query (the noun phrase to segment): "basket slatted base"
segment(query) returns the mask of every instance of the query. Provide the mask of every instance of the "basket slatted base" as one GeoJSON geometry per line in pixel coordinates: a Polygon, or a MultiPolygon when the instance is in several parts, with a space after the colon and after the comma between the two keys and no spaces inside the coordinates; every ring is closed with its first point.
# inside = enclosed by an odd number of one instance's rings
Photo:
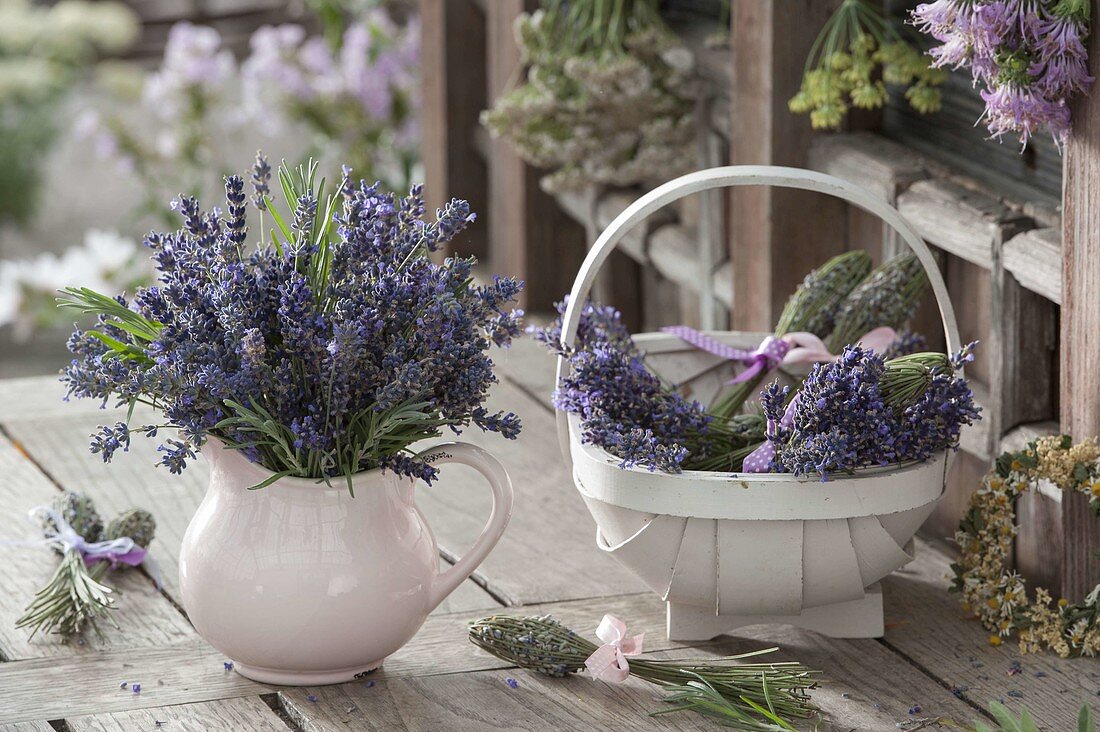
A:
{"type": "Polygon", "coordinates": [[[750,625],[767,624],[786,624],[817,632],[833,638],[876,638],[884,635],[883,600],[880,583],[876,583],[866,589],[865,594],[861,599],[804,609],[799,615],[717,615],[709,608],[669,602],[667,606],[667,635],[670,640],[683,641],[705,641],[750,625]]]}

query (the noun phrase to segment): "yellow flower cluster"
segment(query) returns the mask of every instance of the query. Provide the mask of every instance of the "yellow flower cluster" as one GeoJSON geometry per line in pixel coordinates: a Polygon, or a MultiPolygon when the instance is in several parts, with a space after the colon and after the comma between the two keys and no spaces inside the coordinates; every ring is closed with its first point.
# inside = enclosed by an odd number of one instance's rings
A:
{"type": "Polygon", "coordinates": [[[820,66],[805,73],[800,91],[788,102],[793,113],[809,113],[814,129],[839,129],[850,107],[876,109],[884,106],[889,96],[884,82],[907,87],[905,96],[919,113],[928,114],[940,110],[940,90],[935,87],[943,81],[943,72],[930,66],[927,58],[905,41],[895,41],[878,46],[874,38],[866,34],[856,36],[847,52],[835,51],[825,58],[820,66]],[[881,80],[873,78],[881,66],[881,80]]]}
{"type": "Polygon", "coordinates": [[[1038,587],[1033,601],[1029,601],[1024,580],[1007,566],[1016,534],[1014,502],[1021,493],[1046,480],[1063,490],[1074,490],[1090,495],[1093,512],[1100,510],[1100,445],[1094,439],[1075,444],[1065,435],[1037,439],[1019,452],[1001,455],[995,468],[986,475],[955,535],[962,554],[959,564],[953,565],[956,575],[954,588],[962,592],[966,609],[974,612],[991,633],[990,645],[1000,645],[1004,639],[1016,631],[1021,652],[1030,653],[1049,648],[1064,657],[1080,655],[1094,656],[1100,653],[1100,584],[1081,603],[1072,604],[1064,598],[1054,602],[1048,591],[1038,587]]]}
{"type": "Polygon", "coordinates": [[[839,129],[850,108],[873,109],[884,107],[889,98],[887,84],[905,88],[904,95],[912,108],[925,115],[940,110],[941,96],[938,87],[946,78],[946,71],[932,66],[932,60],[907,40],[884,14],[880,3],[873,0],[843,0],[826,22],[808,56],[800,91],[788,101],[789,110],[797,114],[809,114],[814,129],[839,129]]]}

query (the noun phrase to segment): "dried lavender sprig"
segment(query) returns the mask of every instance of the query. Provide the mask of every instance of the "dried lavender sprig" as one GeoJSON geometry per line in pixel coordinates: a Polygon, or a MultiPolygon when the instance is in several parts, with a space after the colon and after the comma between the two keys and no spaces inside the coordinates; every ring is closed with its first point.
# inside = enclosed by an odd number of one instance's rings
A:
{"type": "Polygon", "coordinates": [[[98,635],[102,635],[97,622],[106,616],[117,629],[117,623],[107,612],[115,608],[113,590],[101,582],[109,566],[108,562],[99,562],[88,569],[81,552],[70,548],[63,556],[61,562],[47,584],[37,592],[31,603],[16,623],[16,628],[30,628],[32,638],[39,631],[47,633],[56,632],[65,638],[78,634],[87,626],[91,626],[98,635]]]}
{"type": "Polygon", "coordinates": [[[774,708],[766,708],[754,704],[754,711],[778,722],[763,721],[747,712],[740,706],[733,704],[704,679],[700,678],[683,684],[670,684],[666,686],[668,693],[663,700],[674,706],[653,713],[649,716],[656,716],[683,711],[693,711],[716,720],[723,726],[750,732],[785,732],[793,728],[781,719],[774,708]]]}
{"type": "Polygon", "coordinates": [[[808,274],[788,300],[775,328],[775,334],[780,336],[790,332],[808,331],[822,338],[832,330],[834,317],[839,307],[853,290],[861,284],[871,271],[872,263],[870,256],[862,250],[855,250],[835,256],[808,274]]]}
{"type": "MultiPolygon", "coordinates": [[[[818,711],[808,698],[808,690],[815,687],[818,673],[796,662],[742,663],[743,659],[772,652],[778,649],[772,649],[725,657],[706,663],[648,660],[634,657],[630,661],[630,675],[662,686],[675,688],[702,680],[727,702],[750,718],[768,719],[758,711],[762,706],[779,717],[808,718],[818,711]]],[[[598,648],[595,644],[562,625],[550,616],[520,616],[494,615],[474,621],[469,625],[469,637],[472,642],[496,657],[523,668],[555,677],[577,672],[584,668],[584,661],[598,648]]],[[[742,729],[769,729],[748,727],[742,729]]]]}
{"type": "MultiPolygon", "coordinates": [[[[851,292],[862,283],[872,270],[871,256],[859,249],[835,256],[807,275],[786,303],[775,328],[775,335],[780,336],[793,332],[806,331],[823,338],[831,331],[838,310],[851,292]]],[[[758,377],[739,383],[722,394],[707,411],[717,419],[728,419],[740,411],[749,397],[757,393],[767,374],[761,373],[758,377]]]]}
{"type": "Polygon", "coordinates": [[[862,336],[874,328],[886,326],[899,330],[915,311],[928,280],[922,265],[915,255],[908,254],[891,259],[878,267],[857,287],[845,299],[838,310],[834,327],[825,342],[831,352],[836,353],[846,345],[853,344],[862,336]]]}

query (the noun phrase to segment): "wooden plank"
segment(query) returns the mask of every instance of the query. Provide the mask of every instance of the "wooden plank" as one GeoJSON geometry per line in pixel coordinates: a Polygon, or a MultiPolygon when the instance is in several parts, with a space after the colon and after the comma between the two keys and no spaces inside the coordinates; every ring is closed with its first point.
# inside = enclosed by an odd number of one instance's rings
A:
{"type": "MultiPolygon", "coordinates": [[[[764,164],[805,166],[812,133],[807,116],[791,114],[786,103],[799,89],[807,53],[826,18],[839,3],[834,0],[779,0],[763,3],[750,0],[731,2],[731,28],[730,159],[733,164],[764,164]]],[[[846,206],[842,201],[806,192],[764,187],[744,187],[730,190],[730,254],[734,276],[734,302],[731,317],[734,330],[771,330],[787,298],[808,271],[846,248],[846,206]]]]}
{"type": "Polygon", "coordinates": [[[1010,272],[1020,285],[1056,304],[1062,304],[1062,260],[1061,231],[1056,228],[1043,228],[1023,232],[1006,241],[1003,248],[1003,260],[1005,269],[1010,272]]]}
{"type": "Polygon", "coordinates": [[[983,707],[991,700],[1002,700],[1014,708],[1023,703],[1046,729],[1076,729],[1076,715],[1081,704],[1087,702],[1100,712],[1095,661],[1084,659],[1061,659],[1051,653],[1021,655],[1011,642],[995,649],[988,644],[989,633],[962,610],[959,596],[947,593],[950,556],[944,544],[932,544],[918,539],[917,560],[884,580],[886,614],[888,630],[883,642],[937,678],[952,686],[964,700],[983,707]],[[1012,672],[1012,662],[1019,662],[1022,671],[1017,674],[1012,672]]]}
{"type": "Polygon", "coordinates": [[[1026,218],[1012,211],[995,199],[951,182],[939,180],[917,181],[898,197],[898,209],[915,226],[927,242],[988,270],[992,265],[994,243],[1009,239],[1026,226],[1026,218]]]}
{"type": "Polygon", "coordinates": [[[225,657],[199,638],[147,648],[104,651],[76,656],[0,663],[0,687],[6,692],[0,695],[0,723],[39,719],[57,719],[92,714],[250,696],[271,691],[269,687],[252,682],[224,667],[225,657]],[[141,692],[136,694],[130,689],[133,683],[141,683],[141,692]]]}
{"type": "Polygon", "coordinates": [[[808,167],[842,178],[876,193],[889,203],[895,201],[898,194],[917,181],[929,177],[929,171],[921,158],[905,147],[871,132],[846,133],[814,136],[810,145],[807,162],[808,167]]]}
{"type": "Polygon", "coordinates": [[[0,724],[0,732],[54,732],[54,728],[47,722],[43,721],[30,721],[28,722],[20,722],[9,724],[0,724]]]}
{"type": "MultiPolygon", "coordinates": [[[[994,350],[989,361],[989,382],[992,386],[994,410],[991,434],[994,444],[1005,433],[1020,424],[1053,418],[1057,412],[1058,386],[1057,380],[1058,316],[1056,305],[1043,297],[1024,289],[1008,271],[1004,259],[1008,242],[1002,242],[1000,236],[994,245],[990,281],[991,285],[990,344],[994,350]]],[[[1057,563],[1059,557],[1051,556],[1050,561],[1057,563]]]]}
{"type": "MultiPolygon", "coordinates": [[[[1100,230],[1100,99],[1084,95],[1074,100],[1072,107],[1074,130],[1066,148],[1063,167],[1063,249],[1061,333],[1061,422],[1065,431],[1080,439],[1100,434],[1100,340],[1096,336],[1100,323],[1100,240],[1096,233],[1100,230]]],[[[1100,565],[1093,553],[1100,548],[1100,522],[1088,511],[1086,495],[1074,494],[1063,500],[1063,593],[1072,599],[1080,599],[1100,581],[1100,565]]],[[[1092,34],[1088,40],[1090,70],[1095,76],[1100,55],[1100,34],[1092,34]]]]}
{"type": "Polygon", "coordinates": [[[484,730],[549,729],[695,730],[714,729],[714,725],[691,713],[652,718],[648,713],[662,709],[657,688],[633,677],[621,685],[602,684],[578,675],[560,679],[510,669],[450,675],[382,681],[369,688],[363,683],[306,690],[292,689],[281,691],[279,697],[291,720],[305,732],[333,732],[337,730],[446,730],[477,732],[484,730]]]}
{"type": "MultiPolygon", "coordinates": [[[[422,138],[421,151],[426,177],[425,192],[430,209],[441,206],[452,197],[466,198],[474,211],[484,216],[488,206],[488,184],[486,164],[473,145],[472,132],[479,127],[479,115],[486,105],[486,68],[484,62],[486,51],[486,24],[484,14],[473,0],[418,0],[422,38],[422,138]]],[[[455,253],[484,257],[488,255],[488,227],[484,222],[469,228],[454,248],[455,253]]]]}
{"type": "MultiPolygon", "coordinates": [[[[489,202],[487,207],[490,259],[494,271],[526,280],[527,286],[520,305],[531,310],[548,310],[568,289],[585,253],[584,230],[559,208],[553,198],[539,187],[541,173],[527,166],[505,139],[494,139],[489,144],[489,202]]],[[[508,91],[522,76],[520,57],[514,34],[514,21],[521,12],[534,10],[538,6],[534,0],[497,0],[487,5],[487,98],[491,102],[508,91]]]]}
{"type": "Polygon", "coordinates": [[[50,416],[64,416],[69,417],[78,414],[102,413],[99,402],[91,399],[74,399],[68,402],[64,401],[65,387],[56,376],[32,376],[19,378],[0,379],[0,423],[8,420],[50,416]]]}
{"type": "MultiPolygon", "coordinates": [[[[187,642],[135,650],[109,651],[68,658],[41,659],[0,663],[0,686],[6,693],[0,696],[0,723],[39,719],[54,719],[79,715],[250,696],[273,690],[224,669],[225,656],[198,639],[187,642]],[[122,681],[142,683],[141,694],[119,688],[122,681]]],[[[385,662],[381,670],[371,676],[378,680],[460,673],[505,668],[508,664],[476,648],[466,639],[469,621],[498,611],[493,609],[431,616],[413,639],[385,662]]],[[[658,597],[648,594],[512,608],[507,612],[523,614],[552,614],[577,631],[591,635],[605,611],[650,629],[648,648],[660,650],[683,646],[664,639],[665,609],[658,597]]]]}
{"type": "Polygon", "coordinates": [[[212,702],[204,702],[91,715],[67,719],[68,729],[74,732],[125,732],[160,729],[190,732],[204,732],[208,730],[246,730],[258,732],[287,732],[287,726],[280,717],[258,697],[243,697],[212,702]]]}
{"type": "MultiPolygon", "coordinates": [[[[927,167],[922,159],[905,148],[878,135],[867,132],[856,132],[844,134],[815,136],[810,146],[808,167],[848,180],[873,192],[892,205],[896,205],[898,195],[915,182],[930,176],[927,167]]],[[[908,251],[899,235],[878,218],[854,207],[849,207],[849,247],[867,249],[878,262],[908,251]]]]}
{"type": "MultiPolygon", "coordinates": [[[[658,214],[651,217],[644,226],[637,227],[627,234],[617,248],[642,264],[650,264],[667,279],[682,287],[696,293],[700,288],[698,231],[694,228],[677,222],[670,212],[665,211],[664,215],[658,214]]],[[[597,205],[597,224],[601,231],[620,213],[643,192],[639,191],[611,191],[602,195],[597,205]]],[[[732,305],[732,269],[727,261],[718,267],[712,276],[715,297],[727,305],[732,305]]],[[[586,206],[583,195],[575,192],[563,192],[555,196],[562,208],[579,221],[584,221],[586,206]]]]}
{"type": "MultiPolygon", "coordinates": [[[[976,711],[957,699],[950,691],[875,640],[835,640],[788,626],[752,626],[716,641],[689,647],[665,642],[663,605],[653,593],[621,598],[606,598],[598,603],[591,600],[542,607],[573,629],[589,638],[600,610],[611,612],[626,621],[630,633],[645,632],[647,656],[685,660],[745,652],[779,644],[783,651],[774,655],[774,660],[796,660],[823,671],[823,683],[812,695],[839,729],[893,729],[895,724],[913,718],[907,713],[914,703],[922,706],[921,717],[947,717],[963,723],[978,715],[976,711]],[[583,620],[574,615],[578,610],[589,614],[583,620]]],[[[373,729],[370,724],[407,724],[409,729],[437,729],[494,728],[493,720],[508,719],[509,728],[527,728],[522,722],[533,710],[510,705],[535,703],[498,695],[531,689],[553,700],[553,709],[559,709],[561,694],[568,694],[581,711],[571,713],[588,714],[590,700],[598,700],[603,720],[618,720],[619,713],[638,717],[623,729],[647,723],[646,713],[660,709],[660,703],[636,696],[630,686],[618,689],[577,676],[568,680],[546,679],[520,670],[392,678],[389,665],[373,686],[361,682],[339,686],[288,690],[279,693],[292,719],[308,732],[353,728],[373,729]],[[509,689],[503,679],[511,677],[519,681],[518,689],[509,689]],[[493,718],[482,718],[477,709],[493,709],[493,718]],[[461,700],[478,699],[476,708],[461,700]],[[441,711],[441,698],[451,699],[441,711]],[[613,696],[603,696],[606,689],[614,689],[613,696]]],[[[563,729],[592,726],[565,718],[563,729]]],[[[664,723],[689,723],[688,718],[668,717],[664,723]]]]}
{"type": "MultiPolygon", "coordinates": [[[[105,649],[129,649],[163,645],[194,638],[194,632],[185,618],[155,589],[149,579],[137,571],[115,572],[110,577],[110,583],[123,595],[113,615],[121,628],[115,629],[106,621],[102,622],[104,637],[101,641],[93,633],[88,635],[84,644],[62,644],[56,636],[36,636],[32,642],[26,630],[13,627],[15,622],[35,593],[49,578],[57,565],[57,556],[45,548],[0,544],[0,585],[5,589],[0,595],[0,657],[9,660],[44,657],[59,657],[95,653],[105,649]]],[[[0,537],[14,540],[41,535],[26,519],[26,513],[32,507],[49,503],[58,493],[57,487],[31,463],[23,453],[5,437],[0,436],[0,470],[6,478],[0,484],[0,537]]]]}
{"type": "MultiPolygon", "coordinates": [[[[558,451],[556,429],[545,408],[506,379],[495,387],[486,407],[491,411],[503,409],[517,413],[525,424],[520,440],[510,441],[469,428],[461,437],[494,453],[511,474],[516,496],[516,508],[510,524],[498,546],[475,572],[477,582],[510,605],[635,592],[645,586],[595,546],[595,526],[575,489],[569,472],[558,451]]],[[[433,528],[445,557],[459,556],[471,545],[489,513],[489,494],[481,477],[469,469],[448,466],[437,485],[419,491],[418,502],[433,528]]]]}

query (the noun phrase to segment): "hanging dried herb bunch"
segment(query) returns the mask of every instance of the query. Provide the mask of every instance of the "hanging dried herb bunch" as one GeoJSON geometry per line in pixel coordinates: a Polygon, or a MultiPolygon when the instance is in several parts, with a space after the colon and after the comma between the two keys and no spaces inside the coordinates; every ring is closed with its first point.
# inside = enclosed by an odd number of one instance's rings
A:
{"type": "Polygon", "coordinates": [[[801,88],[788,104],[792,112],[809,115],[814,129],[838,129],[850,108],[874,109],[883,107],[888,99],[887,85],[906,87],[905,97],[916,111],[927,114],[939,111],[941,104],[939,86],[947,76],[942,69],[932,67],[930,59],[904,37],[886,18],[877,4],[868,0],[845,0],[826,23],[808,55],[801,88]]]}
{"type": "Polygon", "coordinates": [[[548,191],[575,188],[586,184],[631,185],[656,177],[663,180],[692,168],[695,164],[693,115],[696,84],[693,80],[693,56],[660,19],[657,0],[544,0],[542,9],[517,19],[516,34],[527,76],[521,83],[498,99],[493,108],[482,113],[482,122],[494,137],[508,138],[528,163],[552,172],[542,180],[548,191]]]}

